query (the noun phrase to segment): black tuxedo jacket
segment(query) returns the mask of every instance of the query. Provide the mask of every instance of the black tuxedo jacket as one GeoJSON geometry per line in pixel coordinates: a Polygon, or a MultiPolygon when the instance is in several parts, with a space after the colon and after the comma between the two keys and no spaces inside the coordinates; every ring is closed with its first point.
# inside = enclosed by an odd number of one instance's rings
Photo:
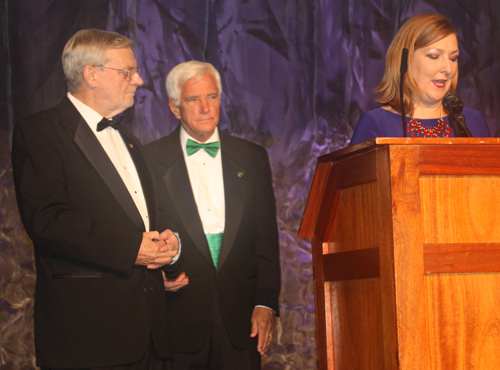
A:
{"type": "MultiPolygon", "coordinates": [[[[25,229],[34,243],[37,274],[35,301],[35,340],[37,365],[45,367],[98,367],[129,363],[141,360],[153,336],[157,352],[164,357],[168,356],[166,332],[166,303],[161,272],[134,265],[145,228],[141,217],[120,176],[94,134],[66,96],[59,105],[26,118],[16,125],[13,138],[12,160],[18,206],[25,229]]],[[[153,195],[151,178],[142,158],[140,145],[133,136],[121,133],[137,168],[146,199],[150,220],[151,230],[169,226],[165,220],[159,226],[153,195]]]]}
{"type": "Polygon", "coordinates": [[[180,131],[179,126],[173,133],[150,144],[146,147],[162,199],[161,204],[177,224],[182,242],[182,260],[176,272],[168,273],[167,277],[174,278],[181,272],[186,272],[190,280],[187,286],[174,293],[167,292],[169,331],[173,338],[172,349],[176,352],[194,352],[201,348],[208,336],[214,299],[219,297],[229,333],[234,345],[240,349],[256,347],[256,338],[250,338],[252,313],[255,305],[263,305],[279,312],[280,273],[279,248],[275,203],[268,157],[265,149],[253,143],[221,133],[220,137],[225,197],[225,229],[217,268],[214,266],[195,201],[180,143],[180,131]]]}

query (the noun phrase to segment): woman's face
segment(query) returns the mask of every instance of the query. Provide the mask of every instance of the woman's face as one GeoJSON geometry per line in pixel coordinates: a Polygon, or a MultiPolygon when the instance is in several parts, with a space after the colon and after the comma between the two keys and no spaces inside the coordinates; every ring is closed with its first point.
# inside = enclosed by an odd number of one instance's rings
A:
{"type": "Polygon", "coordinates": [[[410,68],[411,74],[421,93],[419,106],[434,106],[440,103],[450,88],[453,79],[457,73],[458,69],[458,58],[459,52],[457,39],[455,34],[452,34],[440,40],[425,47],[415,50],[410,68]]]}

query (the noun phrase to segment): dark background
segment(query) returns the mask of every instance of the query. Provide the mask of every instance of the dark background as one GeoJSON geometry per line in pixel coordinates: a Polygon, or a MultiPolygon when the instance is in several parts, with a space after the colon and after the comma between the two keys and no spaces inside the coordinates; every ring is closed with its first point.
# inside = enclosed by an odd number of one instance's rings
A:
{"type": "Polygon", "coordinates": [[[363,0],[50,0],[0,0],[0,34],[2,42],[0,66],[0,369],[34,369],[33,329],[32,322],[35,275],[31,242],[24,232],[17,212],[10,162],[10,138],[15,122],[26,115],[56,105],[66,92],[60,57],[65,43],[79,29],[93,27],[115,31],[127,35],[137,42],[136,56],[145,84],[136,93],[136,104],[126,112],[127,121],[144,144],[170,133],[178,125],[168,108],[164,81],[169,70],[180,62],[195,59],[211,62],[222,73],[223,91],[220,128],[266,147],[270,155],[277,204],[280,233],[282,275],[281,316],[274,342],[264,359],[264,369],[316,369],[314,314],[310,244],[296,237],[317,156],[346,146],[361,112],[375,108],[372,91],[383,75],[385,52],[396,31],[406,19],[421,12],[437,12],[448,16],[458,31],[460,51],[460,73],[458,92],[465,104],[484,113],[493,136],[498,136],[500,128],[500,109],[497,105],[500,92],[500,35],[498,25],[500,18],[500,2],[496,0],[433,0],[421,1],[363,0]]]}

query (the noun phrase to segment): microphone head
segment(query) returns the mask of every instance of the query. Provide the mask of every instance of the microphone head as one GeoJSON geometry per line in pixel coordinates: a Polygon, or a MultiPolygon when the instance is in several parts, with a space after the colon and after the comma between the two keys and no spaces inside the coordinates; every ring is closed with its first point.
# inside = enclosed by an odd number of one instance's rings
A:
{"type": "Polygon", "coordinates": [[[458,96],[452,93],[447,93],[444,98],[443,100],[443,104],[447,111],[450,113],[460,114],[462,111],[463,106],[463,102],[458,98],[458,96]]]}

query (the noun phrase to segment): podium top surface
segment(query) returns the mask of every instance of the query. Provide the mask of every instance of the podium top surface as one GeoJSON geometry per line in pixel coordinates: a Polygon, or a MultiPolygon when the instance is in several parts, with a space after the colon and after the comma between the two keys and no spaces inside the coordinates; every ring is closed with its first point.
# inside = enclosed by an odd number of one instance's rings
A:
{"type": "Polygon", "coordinates": [[[318,157],[317,159],[318,163],[330,162],[334,160],[338,160],[355,152],[361,153],[375,149],[387,145],[500,145],[500,138],[439,138],[409,137],[405,138],[401,137],[379,137],[377,138],[371,139],[349,147],[344,148],[318,157]]]}
{"type": "MultiPolygon", "coordinates": [[[[299,238],[311,238],[316,227],[317,222],[321,219],[322,227],[326,225],[324,220],[328,218],[336,198],[337,190],[350,188],[358,184],[363,184],[377,180],[377,163],[387,170],[382,173],[389,173],[394,170],[394,175],[389,182],[401,176],[401,171],[408,171],[412,168],[411,176],[441,175],[448,176],[500,175],[500,138],[397,138],[379,137],[318,157],[316,169],[302,221],[299,233],[299,238]],[[319,213],[328,197],[328,205],[325,209],[325,214],[321,217],[319,213]],[[377,150],[381,150],[379,156],[377,150]]],[[[320,235],[324,230],[320,230],[320,235]]]]}

